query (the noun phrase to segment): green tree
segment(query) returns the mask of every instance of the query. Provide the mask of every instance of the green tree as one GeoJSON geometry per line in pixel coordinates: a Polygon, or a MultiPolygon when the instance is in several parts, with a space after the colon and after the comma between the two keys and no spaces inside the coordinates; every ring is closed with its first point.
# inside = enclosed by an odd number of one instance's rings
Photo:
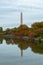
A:
{"type": "Polygon", "coordinates": [[[43,22],[36,22],[32,24],[31,27],[34,29],[43,28],[43,22]]]}

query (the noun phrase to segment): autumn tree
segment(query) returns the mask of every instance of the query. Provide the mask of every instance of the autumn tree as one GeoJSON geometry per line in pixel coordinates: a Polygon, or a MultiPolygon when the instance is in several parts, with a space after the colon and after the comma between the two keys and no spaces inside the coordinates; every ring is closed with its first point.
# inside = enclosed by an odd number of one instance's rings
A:
{"type": "Polygon", "coordinates": [[[43,28],[43,22],[36,22],[31,25],[31,26],[33,29],[34,31],[34,29],[43,28]]]}

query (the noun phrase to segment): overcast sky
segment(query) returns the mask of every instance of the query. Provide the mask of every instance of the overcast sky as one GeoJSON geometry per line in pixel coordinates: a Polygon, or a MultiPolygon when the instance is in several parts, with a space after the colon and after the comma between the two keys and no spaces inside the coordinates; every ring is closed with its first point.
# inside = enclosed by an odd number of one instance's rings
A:
{"type": "Polygon", "coordinates": [[[10,26],[14,26],[14,23],[16,26],[19,25],[20,22],[19,22],[20,21],[20,13],[22,11],[25,14],[23,15],[24,18],[23,21],[25,24],[28,24],[28,25],[32,24],[34,21],[38,21],[39,20],[39,21],[43,21],[43,0],[0,0],[0,26],[9,26],[9,25],[6,24],[10,24],[10,26]],[[5,24],[5,25],[4,25],[5,24]],[[13,24],[13,25],[12,25],[13,24]]]}
{"type": "Polygon", "coordinates": [[[0,8],[3,7],[9,7],[7,8],[12,7],[10,8],[21,7],[19,6],[23,7],[27,6],[28,8],[28,6],[37,7],[43,8],[43,0],[0,0],[0,8]]]}

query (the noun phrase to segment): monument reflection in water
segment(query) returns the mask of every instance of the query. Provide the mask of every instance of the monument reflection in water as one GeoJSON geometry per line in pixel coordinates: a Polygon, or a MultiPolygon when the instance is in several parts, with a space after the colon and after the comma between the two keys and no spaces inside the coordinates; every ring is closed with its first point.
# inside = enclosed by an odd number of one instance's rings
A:
{"type": "Polygon", "coordinates": [[[21,38],[17,39],[19,38],[6,38],[0,37],[0,44],[3,44],[3,40],[5,40],[7,45],[11,45],[10,44],[14,45],[15,44],[16,45],[20,48],[21,52],[21,56],[23,56],[23,50],[26,50],[27,48],[31,48],[32,52],[40,54],[43,54],[43,42],[37,41],[33,42],[35,41],[31,41],[27,39],[28,40],[25,40],[21,38]]]}

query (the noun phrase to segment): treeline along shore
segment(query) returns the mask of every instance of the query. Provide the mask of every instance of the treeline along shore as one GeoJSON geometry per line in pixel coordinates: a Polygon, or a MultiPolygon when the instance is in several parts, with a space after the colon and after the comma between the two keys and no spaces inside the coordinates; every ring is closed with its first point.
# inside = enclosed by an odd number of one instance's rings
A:
{"type": "Polygon", "coordinates": [[[12,28],[13,29],[8,28],[4,31],[2,27],[0,27],[0,37],[9,37],[7,38],[11,37],[9,38],[14,37],[20,38],[20,37],[32,39],[37,39],[35,40],[41,39],[43,42],[43,21],[41,22],[36,22],[31,25],[31,27],[28,26],[24,24],[21,24],[20,26],[12,28]]]}

